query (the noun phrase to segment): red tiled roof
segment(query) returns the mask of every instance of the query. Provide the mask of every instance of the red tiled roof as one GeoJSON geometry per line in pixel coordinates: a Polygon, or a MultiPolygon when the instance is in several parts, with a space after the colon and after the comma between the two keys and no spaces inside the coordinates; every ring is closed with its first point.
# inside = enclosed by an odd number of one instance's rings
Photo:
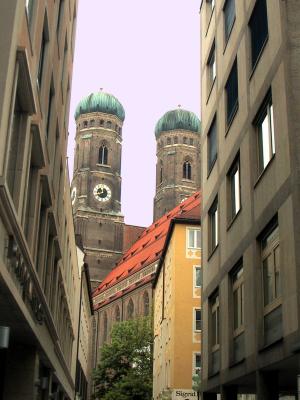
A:
{"type": "Polygon", "coordinates": [[[160,218],[147,228],[143,232],[136,242],[127,250],[114,269],[110,272],[93,293],[93,297],[99,294],[108,288],[128,277],[130,275],[159,259],[165,243],[167,233],[172,219],[176,218],[192,219],[199,218],[200,214],[200,192],[197,192],[160,218]]]}

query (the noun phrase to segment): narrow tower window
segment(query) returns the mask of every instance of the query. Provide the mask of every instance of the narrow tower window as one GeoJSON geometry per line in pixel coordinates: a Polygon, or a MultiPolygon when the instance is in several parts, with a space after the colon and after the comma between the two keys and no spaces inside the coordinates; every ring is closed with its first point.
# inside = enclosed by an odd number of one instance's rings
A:
{"type": "Polygon", "coordinates": [[[99,163],[105,165],[109,164],[108,163],[108,150],[106,146],[102,145],[99,149],[99,163]]]}
{"type": "Polygon", "coordinates": [[[127,306],[127,319],[132,319],[134,314],[134,305],[132,299],[130,299],[127,306]]]}
{"type": "Polygon", "coordinates": [[[160,183],[162,183],[163,179],[163,164],[161,161],[160,166],[160,183]]]}
{"type": "Polygon", "coordinates": [[[191,175],[192,168],[191,167],[191,163],[187,161],[185,161],[183,165],[183,178],[185,179],[189,179],[189,180],[193,179],[191,177],[192,173],[191,175]]]}

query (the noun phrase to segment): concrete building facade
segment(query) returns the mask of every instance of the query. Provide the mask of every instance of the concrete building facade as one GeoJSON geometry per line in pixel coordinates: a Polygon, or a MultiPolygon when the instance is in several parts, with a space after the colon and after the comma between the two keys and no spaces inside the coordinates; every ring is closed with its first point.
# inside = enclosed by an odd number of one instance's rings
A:
{"type": "Polygon", "coordinates": [[[200,9],[201,22],[202,142],[202,185],[203,195],[202,218],[203,246],[203,321],[202,366],[203,399],[214,399],[220,392],[223,399],[236,399],[239,394],[255,394],[257,400],[277,399],[285,395],[296,397],[300,362],[300,296],[299,210],[299,176],[300,78],[299,74],[300,56],[300,3],[295,0],[280,1],[266,0],[203,0],[200,9]]]}
{"type": "Polygon", "coordinates": [[[200,171],[200,121],[195,114],[183,109],[179,108],[167,112],[160,118],[155,127],[155,133],[157,145],[156,184],[156,189],[154,201],[154,222],[192,194],[200,189],[200,180],[201,176],[200,171]]]}
{"type": "Polygon", "coordinates": [[[17,0],[4,0],[0,5],[0,180],[0,377],[0,398],[5,400],[74,399],[75,387],[77,336],[79,320],[79,301],[80,283],[66,160],[67,131],[77,9],[77,1],[17,0]]]}

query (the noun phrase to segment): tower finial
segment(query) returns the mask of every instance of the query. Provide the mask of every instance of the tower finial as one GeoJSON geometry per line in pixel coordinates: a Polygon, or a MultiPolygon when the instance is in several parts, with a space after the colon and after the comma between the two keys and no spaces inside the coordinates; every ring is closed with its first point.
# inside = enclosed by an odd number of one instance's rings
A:
{"type": "Polygon", "coordinates": [[[182,107],[181,104],[178,104],[178,108],[181,108],[182,107]]]}
{"type": "Polygon", "coordinates": [[[103,90],[102,86],[100,89],[101,93],[103,90]]]}

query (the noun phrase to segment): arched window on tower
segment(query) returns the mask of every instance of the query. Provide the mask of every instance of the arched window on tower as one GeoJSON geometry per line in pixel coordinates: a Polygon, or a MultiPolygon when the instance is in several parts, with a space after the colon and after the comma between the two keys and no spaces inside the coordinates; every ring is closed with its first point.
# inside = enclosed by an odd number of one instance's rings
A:
{"type": "Polygon", "coordinates": [[[145,291],[143,295],[143,314],[144,316],[148,316],[149,314],[150,303],[149,300],[149,295],[147,291],[145,291]]]}
{"type": "Polygon", "coordinates": [[[127,318],[128,320],[133,318],[134,310],[134,305],[132,299],[130,299],[127,306],[127,318]]]}
{"type": "Polygon", "coordinates": [[[118,305],[117,305],[115,309],[115,320],[116,322],[120,322],[120,309],[118,305]]]}
{"type": "Polygon", "coordinates": [[[188,179],[191,180],[192,172],[191,163],[189,161],[185,161],[183,165],[183,177],[184,179],[188,179]]]}
{"type": "Polygon", "coordinates": [[[111,121],[107,121],[106,126],[107,128],[111,129],[112,125],[111,121]]]}
{"type": "Polygon", "coordinates": [[[160,167],[160,172],[159,170],[160,177],[160,181],[158,182],[162,183],[163,179],[163,164],[161,160],[160,167]]]}
{"type": "Polygon", "coordinates": [[[102,145],[99,149],[99,164],[107,165],[108,163],[108,150],[106,146],[104,145],[102,145]]]}

